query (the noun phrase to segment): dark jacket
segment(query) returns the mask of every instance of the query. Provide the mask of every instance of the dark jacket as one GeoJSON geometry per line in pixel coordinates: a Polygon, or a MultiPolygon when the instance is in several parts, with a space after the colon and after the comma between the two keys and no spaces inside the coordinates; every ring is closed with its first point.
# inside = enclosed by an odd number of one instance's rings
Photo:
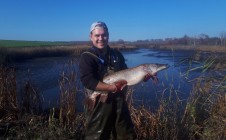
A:
{"type": "Polygon", "coordinates": [[[88,51],[87,51],[81,55],[79,64],[80,70],[80,78],[83,85],[85,87],[91,90],[95,90],[96,87],[99,81],[102,81],[104,76],[108,73],[107,72],[109,69],[115,71],[115,72],[127,68],[124,57],[123,56],[118,50],[114,49],[111,49],[108,45],[106,50],[105,48],[104,51],[93,46],[92,48],[88,49],[88,51]]]}

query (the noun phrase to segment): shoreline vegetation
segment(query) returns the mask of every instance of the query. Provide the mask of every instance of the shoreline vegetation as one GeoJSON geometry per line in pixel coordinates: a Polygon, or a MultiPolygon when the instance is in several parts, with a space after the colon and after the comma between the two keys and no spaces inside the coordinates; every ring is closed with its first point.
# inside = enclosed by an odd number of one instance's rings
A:
{"type": "MultiPolygon", "coordinates": [[[[67,42],[59,42],[37,41],[24,41],[4,40],[0,40],[0,64],[5,64],[13,62],[22,61],[28,59],[36,58],[41,57],[57,57],[64,56],[75,55],[79,56],[80,54],[91,46],[91,42],[87,41],[67,42]]],[[[157,50],[161,50],[184,51],[193,51],[196,53],[201,53],[205,52],[210,53],[226,53],[226,46],[216,45],[193,45],[173,44],[153,43],[133,42],[135,43],[129,42],[111,42],[109,43],[112,48],[116,48],[122,50],[132,50],[142,48],[148,48],[157,50]]]]}
{"type": "MultiPolygon", "coordinates": [[[[183,94],[178,87],[166,86],[158,93],[161,95],[158,101],[158,107],[154,110],[146,107],[142,104],[138,106],[133,104],[133,89],[129,89],[126,97],[134,124],[138,139],[146,140],[153,139],[159,140],[178,139],[226,139],[226,78],[225,73],[226,67],[224,55],[217,55],[220,53],[225,53],[226,49],[222,46],[198,46],[194,47],[185,45],[167,45],[117,44],[112,43],[111,46],[120,49],[135,49],[143,47],[155,49],[184,50],[192,50],[195,54],[185,61],[181,62],[190,65],[193,61],[200,62],[201,66],[196,68],[189,68],[186,72],[181,74],[181,79],[193,71],[198,72],[200,76],[193,79],[187,79],[188,84],[192,84],[193,87],[189,96],[186,100],[179,98],[178,94],[183,94]],[[199,59],[202,52],[206,51],[211,53],[203,58],[204,62],[199,59]]],[[[54,46],[16,47],[0,47],[0,56],[2,64],[0,66],[0,138],[9,139],[75,139],[82,140],[84,137],[85,123],[84,113],[76,111],[76,100],[80,90],[75,86],[78,82],[78,76],[76,68],[75,70],[76,61],[70,61],[58,80],[60,89],[59,98],[59,107],[51,108],[47,110],[41,110],[42,100],[40,91],[29,80],[25,82],[22,89],[17,89],[16,76],[16,69],[12,67],[8,67],[7,64],[22,57],[21,61],[24,59],[29,59],[37,57],[42,57],[78,55],[90,46],[86,44],[76,44],[78,45],[58,46],[54,46]],[[22,98],[19,100],[17,91],[21,91],[22,98]]],[[[165,77],[171,83],[176,82],[172,79],[168,79],[167,73],[165,77]]]]}

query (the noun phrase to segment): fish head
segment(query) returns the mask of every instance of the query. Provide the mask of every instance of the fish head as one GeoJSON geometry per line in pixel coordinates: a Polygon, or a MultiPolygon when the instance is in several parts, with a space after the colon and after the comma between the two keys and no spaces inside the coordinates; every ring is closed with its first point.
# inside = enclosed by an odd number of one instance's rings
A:
{"type": "Polygon", "coordinates": [[[143,67],[145,72],[146,72],[152,75],[155,75],[160,71],[168,68],[170,66],[167,64],[160,64],[157,63],[153,64],[146,64],[142,65],[145,67],[143,67]]]}

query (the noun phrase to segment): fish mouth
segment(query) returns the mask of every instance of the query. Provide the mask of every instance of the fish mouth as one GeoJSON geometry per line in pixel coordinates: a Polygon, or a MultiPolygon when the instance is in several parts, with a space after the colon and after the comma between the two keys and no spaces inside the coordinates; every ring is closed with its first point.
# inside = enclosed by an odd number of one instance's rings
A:
{"type": "Polygon", "coordinates": [[[166,64],[159,64],[157,70],[156,75],[157,73],[158,72],[162,70],[166,69],[170,67],[170,65],[166,64]]]}
{"type": "Polygon", "coordinates": [[[159,80],[158,79],[157,74],[158,72],[168,68],[171,66],[167,64],[159,64],[156,72],[153,73],[151,77],[152,79],[155,84],[158,83],[159,80]]]}
{"type": "Polygon", "coordinates": [[[156,72],[151,75],[153,76],[157,76],[157,72],[156,72]]]}

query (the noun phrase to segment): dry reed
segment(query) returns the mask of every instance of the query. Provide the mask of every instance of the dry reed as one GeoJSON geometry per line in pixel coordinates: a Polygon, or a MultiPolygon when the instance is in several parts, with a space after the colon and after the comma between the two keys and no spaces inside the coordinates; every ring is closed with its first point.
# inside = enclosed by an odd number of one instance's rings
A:
{"type": "MultiPolygon", "coordinates": [[[[193,88],[189,97],[186,102],[182,102],[178,96],[179,91],[173,87],[170,86],[163,89],[161,98],[158,100],[159,104],[155,111],[151,111],[142,105],[138,106],[134,106],[133,101],[133,90],[129,90],[127,96],[127,100],[138,138],[146,140],[153,139],[163,140],[174,139],[226,139],[226,98],[225,94],[226,88],[226,77],[222,74],[215,76],[210,73],[216,70],[220,73],[225,70],[224,59],[219,59],[215,57],[210,57],[198,68],[194,68],[190,67],[186,74],[180,76],[186,76],[191,72],[201,69],[201,76],[194,79],[188,79],[188,82],[193,83],[193,88]],[[164,96],[167,91],[169,96],[164,96]],[[203,76],[202,73],[209,73],[203,76]]],[[[76,101],[78,92],[78,88],[77,84],[78,80],[76,68],[76,62],[72,61],[67,65],[66,65],[59,80],[60,94],[59,108],[52,108],[47,116],[38,113],[41,101],[39,98],[38,91],[30,80],[25,84],[23,92],[24,92],[23,97],[22,104],[18,105],[16,94],[16,80],[15,69],[1,67],[0,72],[0,102],[0,110],[1,114],[4,113],[4,115],[0,117],[0,126],[2,129],[4,125],[2,123],[6,124],[13,120],[18,122],[9,127],[5,127],[3,135],[0,130],[1,137],[11,139],[15,138],[20,139],[82,139],[85,125],[85,121],[84,114],[77,111],[76,106],[76,101]],[[18,112],[24,110],[17,108],[25,108],[25,113],[19,112],[20,116],[18,119],[18,112]]],[[[192,59],[185,62],[192,64],[188,61],[193,61],[192,59]]]]}
{"type": "Polygon", "coordinates": [[[76,109],[76,103],[77,91],[79,90],[77,86],[78,86],[78,73],[76,67],[77,61],[76,59],[72,59],[65,67],[65,68],[62,73],[61,77],[59,81],[60,91],[60,112],[59,117],[60,123],[62,127],[70,129],[76,132],[76,134],[81,134],[81,131],[84,126],[83,122],[84,122],[83,114],[79,113],[76,109]]]}
{"type": "Polygon", "coordinates": [[[0,115],[0,123],[2,122],[13,121],[17,119],[18,107],[17,102],[16,85],[16,79],[15,68],[7,67],[0,66],[0,115]]]}

